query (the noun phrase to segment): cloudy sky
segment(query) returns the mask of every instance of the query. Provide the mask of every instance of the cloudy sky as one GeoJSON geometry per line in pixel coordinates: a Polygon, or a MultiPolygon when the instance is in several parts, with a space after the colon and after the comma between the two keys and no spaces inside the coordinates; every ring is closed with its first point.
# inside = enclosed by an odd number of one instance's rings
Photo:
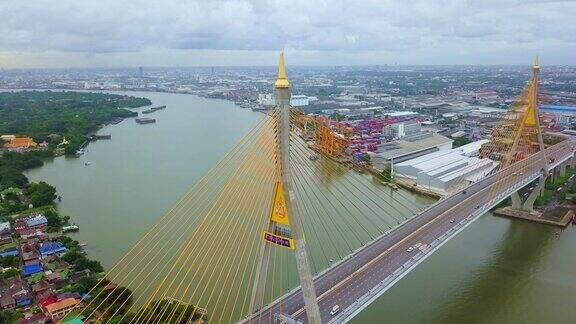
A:
{"type": "Polygon", "coordinates": [[[543,64],[576,64],[576,1],[531,0],[228,0],[0,0],[0,68],[39,67],[207,66],[234,65],[274,65],[279,50],[286,50],[288,64],[301,65],[438,64],[526,64],[535,55],[540,55],[543,64]]]}

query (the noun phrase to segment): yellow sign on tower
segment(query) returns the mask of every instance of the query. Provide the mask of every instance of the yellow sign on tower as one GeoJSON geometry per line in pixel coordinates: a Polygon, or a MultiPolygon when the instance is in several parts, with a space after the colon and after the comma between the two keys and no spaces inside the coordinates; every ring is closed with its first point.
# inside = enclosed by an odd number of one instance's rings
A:
{"type": "Polygon", "coordinates": [[[274,205],[272,211],[271,220],[277,223],[286,225],[290,225],[288,210],[286,204],[282,183],[278,182],[276,186],[276,191],[274,201],[274,205]]]}

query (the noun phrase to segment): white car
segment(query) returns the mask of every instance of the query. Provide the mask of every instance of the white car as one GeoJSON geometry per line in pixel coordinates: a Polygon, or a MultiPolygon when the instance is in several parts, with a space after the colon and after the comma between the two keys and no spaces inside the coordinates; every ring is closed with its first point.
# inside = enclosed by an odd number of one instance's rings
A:
{"type": "Polygon", "coordinates": [[[413,251],[414,249],[414,247],[410,247],[405,251],[409,253],[413,251]]]}
{"type": "Polygon", "coordinates": [[[332,316],[336,314],[340,311],[340,307],[338,305],[334,305],[336,306],[333,306],[332,311],[331,309],[330,315],[332,315],[332,316]]]}
{"type": "Polygon", "coordinates": [[[450,222],[450,223],[454,223],[455,221],[455,219],[451,219],[450,222]]]}

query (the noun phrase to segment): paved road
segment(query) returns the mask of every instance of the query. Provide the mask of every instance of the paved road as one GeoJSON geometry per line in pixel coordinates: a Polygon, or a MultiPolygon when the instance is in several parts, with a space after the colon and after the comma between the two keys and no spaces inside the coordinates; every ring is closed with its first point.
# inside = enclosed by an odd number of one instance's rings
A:
{"type": "MultiPolygon", "coordinates": [[[[576,140],[567,140],[551,147],[522,161],[516,163],[470,186],[463,191],[438,202],[389,233],[382,236],[358,250],[342,261],[318,276],[314,280],[323,322],[336,321],[343,321],[370,302],[367,296],[376,294],[375,286],[382,292],[388,289],[395,283],[394,278],[399,279],[411,270],[416,258],[424,258],[434,251],[433,247],[450,239],[446,233],[455,233],[475,219],[472,215],[480,215],[511,194],[510,190],[522,183],[527,184],[537,178],[544,166],[545,161],[555,160],[551,168],[573,156],[576,148],[576,140]],[[332,307],[338,304],[343,311],[335,317],[329,314],[332,307]],[[408,253],[407,248],[422,244],[420,248],[408,253]]],[[[255,323],[270,322],[274,314],[281,312],[293,316],[303,322],[307,321],[300,289],[290,292],[272,305],[264,308],[249,320],[255,323]]]]}

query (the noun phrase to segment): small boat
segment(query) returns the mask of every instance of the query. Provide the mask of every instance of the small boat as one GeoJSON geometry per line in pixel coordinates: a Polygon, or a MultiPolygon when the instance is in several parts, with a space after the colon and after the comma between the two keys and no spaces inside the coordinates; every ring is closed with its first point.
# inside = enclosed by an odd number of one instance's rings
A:
{"type": "Polygon", "coordinates": [[[87,161],[89,162],[85,162],[85,166],[87,166],[91,165],[91,162],[87,161]]]}
{"type": "Polygon", "coordinates": [[[69,225],[71,226],[66,226],[62,227],[62,233],[77,231],[79,230],[79,227],[76,225],[69,225]]]}
{"type": "Polygon", "coordinates": [[[80,247],[84,247],[88,245],[87,244],[86,242],[80,242],[79,245],[80,247]]]}

